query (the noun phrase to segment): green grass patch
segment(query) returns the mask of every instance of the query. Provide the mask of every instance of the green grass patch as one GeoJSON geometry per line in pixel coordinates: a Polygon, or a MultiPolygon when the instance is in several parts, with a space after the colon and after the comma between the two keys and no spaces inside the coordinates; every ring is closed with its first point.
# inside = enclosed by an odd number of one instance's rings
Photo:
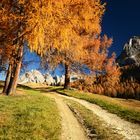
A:
{"type": "Polygon", "coordinates": [[[129,121],[136,123],[140,123],[140,112],[130,108],[124,106],[118,103],[119,101],[116,102],[115,99],[110,98],[112,97],[108,97],[101,95],[93,94],[89,93],[81,92],[77,90],[64,90],[61,88],[56,88],[55,86],[54,90],[53,87],[51,87],[52,89],[59,93],[64,95],[71,96],[76,98],[85,100],[91,103],[97,104],[98,105],[104,109],[105,109],[112,113],[116,114],[122,118],[129,121]]]}
{"type": "Polygon", "coordinates": [[[119,135],[112,130],[109,126],[107,127],[106,123],[102,121],[98,118],[98,116],[88,109],[87,109],[82,105],[74,101],[68,100],[66,100],[66,101],[72,110],[74,109],[79,113],[81,117],[84,122],[84,125],[88,131],[92,131],[90,132],[95,135],[95,134],[97,135],[97,139],[104,140],[117,140],[119,139],[120,140],[124,138],[120,135],[119,135]]]}
{"type": "Polygon", "coordinates": [[[25,90],[24,91],[25,94],[13,96],[0,96],[0,139],[7,140],[35,140],[47,140],[45,139],[51,140],[55,140],[59,139],[60,132],[61,128],[59,113],[57,109],[55,101],[47,97],[37,93],[39,91],[25,90]]]}

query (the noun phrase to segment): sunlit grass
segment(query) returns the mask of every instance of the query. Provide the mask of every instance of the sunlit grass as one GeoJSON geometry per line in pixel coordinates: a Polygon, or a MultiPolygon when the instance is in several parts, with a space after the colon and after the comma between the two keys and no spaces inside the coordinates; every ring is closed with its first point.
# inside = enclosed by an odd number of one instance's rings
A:
{"type": "Polygon", "coordinates": [[[60,120],[59,114],[57,109],[56,104],[53,100],[47,97],[37,93],[37,91],[27,90],[25,90],[23,95],[17,96],[0,96],[0,139],[11,140],[19,140],[23,139],[30,140],[47,140],[45,139],[52,140],[57,140],[61,129],[60,120]]]}
{"type": "Polygon", "coordinates": [[[68,95],[66,96],[71,96],[77,98],[82,99],[87,101],[98,105],[112,113],[116,114],[124,119],[125,119],[132,122],[139,123],[140,123],[140,110],[138,109],[134,110],[135,106],[131,107],[131,104],[129,108],[129,106],[125,104],[125,100],[124,102],[120,101],[117,99],[101,95],[94,94],[82,92],[77,90],[63,90],[62,88],[58,88],[54,87],[54,90],[52,86],[51,89],[56,91],[57,92],[61,94],[68,95]]]}

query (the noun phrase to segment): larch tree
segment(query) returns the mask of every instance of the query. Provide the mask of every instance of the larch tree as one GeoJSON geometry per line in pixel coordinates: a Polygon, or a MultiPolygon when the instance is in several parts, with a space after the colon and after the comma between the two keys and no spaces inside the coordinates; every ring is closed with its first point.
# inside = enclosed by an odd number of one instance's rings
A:
{"type": "Polygon", "coordinates": [[[100,35],[101,31],[101,25],[102,16],[104,12],[105,8],[105,4],[102,4],[100,0],[58,0],[60,1],[52,0],[2,0],[0,7],[0,12],[2,17],[1,24],[3,25],[2,36],[6,46],[14,46],[14,49],[11,54],[12,54],[13,61],[11,62],[12,68],[10,79],[6,92],[6,94],[14,93],[17,85],[17,81],[20,70],[24,43],[26,40],[31,51],[34,51],[42,57],[48,50],[48,48],[52,48],[57,49],[59,56],[59,60],[63,60],[68,72],[68,68],[70,64],[74,62],[78,62],[88,51],[84,47],[84,43],[85,37],[97,39],[96,38],[100,35]]]}
{"type": "Polygon", "coordinates": [[[108,50],[112,43],[112,38],[108,38],[105,34],[102,38],[100,35],[93,38],[94,37],[89,38],[89,35],[86,39],[85,37],[85,48],[87,51],[87,57],[85,57],[84,62],[90,69],[91,71],[91,75],[93,76],[87,77],[91,79],[90,80],[89,79],[85,81],[93,88],[95,89],[91,91],[93,92],[101,94],[105,94],[109,93],[115,96],[116,92],[115,87],[116,84],[117,86],[120,80],[120,70],[116,63],[115,62],[116,57],[114,52],[110,58],[109,54],[108,56],[109,52],[108,50]],[[89,80],[90,82],[90,84],[89,84],[89,80]]]}
{"type": "MultiPolygon", "coordinates": [[[[3,90],[6,95],[8,95],[15,92],[17,84],[18,77],[20,72],[22,56],[23,56],[23,52],[24,42],[26,41],[32,50],[34,50],[40,54],[40,49],[37,48],[43,48],[44,46],[45,24],[47,25],[46,20],[47,16],[46,15],[47,12],[46,9],[48,2],[49,1],[43,0],[2,0],[0,6],[0,15],[1,19],[0,23],[1,27],[0,39],[1,45],[4,49],[5,50],[9,47],[8,52],[9,50],[8,57],[7,56],[9,66],[7,74],[5,83],[4,90],[3,90]]],[[[6,56],[6,54],[3,55],[6,56]]]]}
{"type": "Polygon", "coordinates": [[[46,41],[47,46],[43,50],[43,58],[51,59],[48,61],[56,65],[62,62],[65,67],[65,83],[64,87],[67,88],[69,84],[69,73],[72,64],[77,63],[86,64],[94,74],[100,73],[104,75],[105,71],[107,75],[109,75],[108,68],[107,68],[112,61],[112,67],[116,69],[117,74],[117,68],[114,64],[114,57],[108,60],[108,49],[112,43],[112,38],[108,38],[105,34],[102,38],[101,33],[101,25],[102,17],[104,13],[105,9],[105,4],[102,4],[100,0],[71,0],[63,0],[57,1],[51,0],[49,4],[47,17],[48,15],[47,21],[52,24],[48,24],[46,27],[46,41]]]}
{"type": "MultiPolygon", "coordinates": [[[[62,63],[65,67],[65,83],[64,88],[68,88],[69,83],[70,79],[69,80],[70,76],[69,76],[71,65],[75,63],[81,63],[83,62],[83,58],[85,58],[87,51],[84,47],[84,41],[85,36],[92,36],[100,34],[101,30],[101,29],[100,25],[102,16],[104,12],[104,5],[103,3],[102,5],[100,0],[62,0],[59,1],[51,0],[48,9],[48,16],[47,21],[52,24],[49,25],[47,29],[46,37],[46,41],[48,42],[47,52],[44,56],[46,58],[47,56],[49,60],[52,62],[56,64],[62,63]],[[48,48],[52,48],[49,50],[54,52],[47,53],[49,52],[48,48]],[[53,59],[55,61],[52,61],[52,57],[53,59]]],[[[45,48],[43,51],[45,52],[45,48]]]]}

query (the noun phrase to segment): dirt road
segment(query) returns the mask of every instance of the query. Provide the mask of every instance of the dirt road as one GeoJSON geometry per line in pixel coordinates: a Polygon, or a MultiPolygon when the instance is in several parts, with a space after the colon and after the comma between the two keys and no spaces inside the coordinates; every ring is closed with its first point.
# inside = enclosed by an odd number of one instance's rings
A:
{"type": "Polygon", "coordinates": [[[64,99],[56,94],[52,94],[48,93],[50,94],[46,93],[48,94],[43,94],[50,97],[54,99],[55,99],[56,102],[60,113],[62,124],[62,131],[61,138],[59,139],[64,140],[88,140],[82,127],[74,116],[70,109],[69,108],[63,100],[64,99]]]}
{"type": "Polygon", "coordinates": [[[77,99],[75,98],[62,95],[57,95],[59,94],[55,93],[55,96],[61,96],[59,97],[70,99],[79,103],[84,106],[88,109],[90,110],[101,118],[108,126],[109,127],[110,127],[116,132],[119,134],[122,134],[124,137],[124,139],[129,140],[140,140],[140,126],[137,124],[132,123],[124,120],[117,116],[117,115],[110,113],[107,111],[96,105],[80,99],[77,99]]]}
{"type": "Polygon", "coordinates": [[[68,140],[66,139],[76,140],[81,139],[79,140],[84,140],[88,139],[86,138],[82,129],[75,118],[70,110],[64,102],[63,100],[64,98],[72,100],[77,102],[84,106],[88,109],[92,111],[94,114],[98,115],[100,119],[104,121],[108,126],[109,127],[113,129],[113,131],[117,132],[119,134],[123,135],[125,140],[140,140],[140,126],[137,124],[132,123],[124,120],[117,116],[117,115],[110,113],[107,111],[96,105],[80,99],[78,99],[71,97],[66,96],[57,94],[58,93],[53,92],[52,94],[48,94],[48,92],[46,95],[51,97],[55,99],[58,105],[62,119],[62,128],[63,130],[62,139],[65,140],[63,139],[68,140]]]}

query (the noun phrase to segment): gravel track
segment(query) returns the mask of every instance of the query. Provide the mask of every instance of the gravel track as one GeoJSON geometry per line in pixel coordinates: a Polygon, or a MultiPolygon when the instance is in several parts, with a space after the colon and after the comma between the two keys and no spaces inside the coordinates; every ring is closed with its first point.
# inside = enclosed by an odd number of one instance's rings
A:
{"type": "Polygon", "coordinates": [[[133,123],[127,121],[122,119],[115,114],[110,113],[107,111],[103,109],[97,105],[90,103],[84,100],[79,99],[72,97],[65,96],[63,95],[58,95],[57,93],[53,93],[56,95],[54,96],[57,96],[68,99],[75,101],[86,107],[86,108],[90,110],[95,114],[109,126],[107,127],[110,127],[116,132],[119,134],[123,135],[124,136],[124,140],[140,140],[140,125],[133,123]]]}
{"type": "Polygon", "coordinates": [[[61,138],[59,139],[64,140],[88,140],[88,138],[87,138],[85,133],[81,125],[80,123],[79,125],[79,123],[75,117],[72,112],[63,100],[64,99],[56,94],[43,94],[45,95],[54,99],[55,99],[56,103],[58,107],[59,112],[61,117],[62,129],[61,138]]]}

